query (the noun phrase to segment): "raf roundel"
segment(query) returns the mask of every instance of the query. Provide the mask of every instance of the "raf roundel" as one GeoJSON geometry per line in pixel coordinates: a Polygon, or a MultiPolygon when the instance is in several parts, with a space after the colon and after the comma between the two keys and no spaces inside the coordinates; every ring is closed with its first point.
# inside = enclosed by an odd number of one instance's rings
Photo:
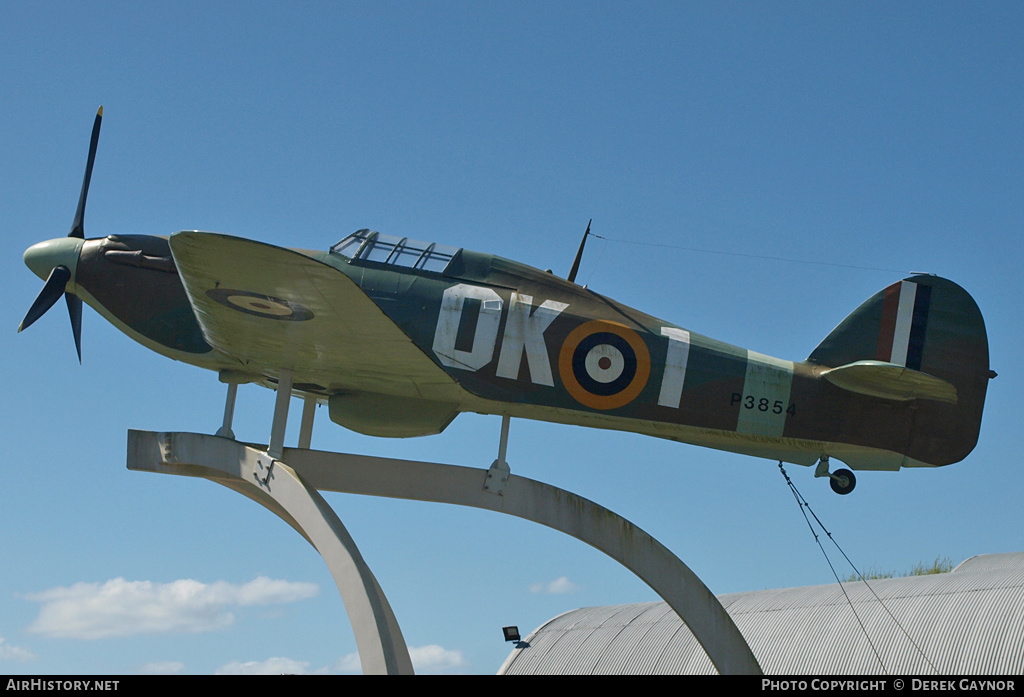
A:
{"type": "Polygon", "coordinates": [[[264,318],[289,321],[303,321],[313,318],[313,312],[298,304],[290,301],[248,291],[229,289],[212,289],[207,292],[207,296],[221,304],[244,313],[264,318]]]}
{"type": "Polygon", "coordinates": [[[581,325],[571,332],[563,343],[559,357],[559,372],[565,388],[576,401],[591,408],[605,410],[621,407],[635,399],[646,385],[650,372],[650,357],[646,345],[636,332],[621,324],[603,320],[594,320],[581,325]]]}

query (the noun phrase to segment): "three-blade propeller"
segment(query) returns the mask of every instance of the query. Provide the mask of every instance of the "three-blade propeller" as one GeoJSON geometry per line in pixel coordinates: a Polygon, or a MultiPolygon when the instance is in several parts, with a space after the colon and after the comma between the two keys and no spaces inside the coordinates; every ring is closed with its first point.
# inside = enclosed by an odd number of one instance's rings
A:
{"type": "MultiPolygon", "coordinates": [[[[81,335],[82,301],[78,296],[65,291],[66,286],[73,276],[71,272],[66,266],[58,265],[51,270],[43,288],[19,326],[19,332],[29,327],[55,303],[62,293],[65,297],[79,360],[81,363],[81,335]]],[[[95,118],[81,193],[75,216],[68,237],[84,239],[84,216],[89,187],[96,153],[103,110],[100,106],[95,118]]]]}

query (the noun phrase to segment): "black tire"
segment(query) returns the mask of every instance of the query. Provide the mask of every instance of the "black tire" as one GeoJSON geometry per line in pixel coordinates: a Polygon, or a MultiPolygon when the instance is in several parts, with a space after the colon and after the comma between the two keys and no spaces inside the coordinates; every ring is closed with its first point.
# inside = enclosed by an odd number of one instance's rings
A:
{"type": "Polygon", "coordinates": [[[831,487],[836,494],[844,495],[848,494],[854,490],[856,483],[856,479],[852,471],[845,469],[838,469],[830,475],[830,481],[831,487]]]}

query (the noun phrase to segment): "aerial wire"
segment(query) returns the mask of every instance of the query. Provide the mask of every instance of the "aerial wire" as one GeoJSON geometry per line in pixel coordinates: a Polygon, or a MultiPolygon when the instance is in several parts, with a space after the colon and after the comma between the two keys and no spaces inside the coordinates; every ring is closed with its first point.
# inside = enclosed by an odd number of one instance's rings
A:
{"type": "Polygon", "coordinates": [[[607,237],[590,232],[589,236],[596,237],[608,241],[645,246],[651,246],[685,251],[765,260],[778,261],[861,270],[889,272],[894,273],[906,273],[897,269],[849,264],[814,260],[798,259],[786,257],[706,249],[668,244],[607,237]]]}
{"type": "MultiPolygon", "coordinates": [[[[608,240],[605,238],[601,238],[604,243],[596,261],[594,263],[593,267],[584,284],[584,287],[588,286],[591,279],[599,266],[601,260],[608,246],[608,240]]],[[[598,237],[598,236],[591,233],[592,236],[598,237]]]]}

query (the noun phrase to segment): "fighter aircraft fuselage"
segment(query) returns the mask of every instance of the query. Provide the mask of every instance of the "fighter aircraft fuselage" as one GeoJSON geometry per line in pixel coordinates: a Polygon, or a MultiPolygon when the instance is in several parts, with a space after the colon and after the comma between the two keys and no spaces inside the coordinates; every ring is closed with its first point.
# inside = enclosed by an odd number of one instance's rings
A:
{"type": "MultiPolygon", "coordinates": [[[[394,238],[364,229],[325,252],[285,249],[221,234],[186,232],[167,237],[132,235],[78,241],[80,249],[69,288],[129,336],[165,356],[219,372],[223,380],[273,386],[282,367],[294,371],[294,389],[329,405],[333,421],[371,435],[409,436],[439,433],[461,412],[497,414],[633,432],[806,465],[831,456],[857,469],[897,469],[902,466],[943,465],[962,460],[976,444],[989,369],[984,325],[971,297],[952,282],[933,276],[914,276],[877,293],[841,324],[805,361],[783,360],[721,342],[644,313],[547,272],[497,256],[394,238]]],[[[48,263],[38,251],[35,271],[44,276],[48,263]]]]}

